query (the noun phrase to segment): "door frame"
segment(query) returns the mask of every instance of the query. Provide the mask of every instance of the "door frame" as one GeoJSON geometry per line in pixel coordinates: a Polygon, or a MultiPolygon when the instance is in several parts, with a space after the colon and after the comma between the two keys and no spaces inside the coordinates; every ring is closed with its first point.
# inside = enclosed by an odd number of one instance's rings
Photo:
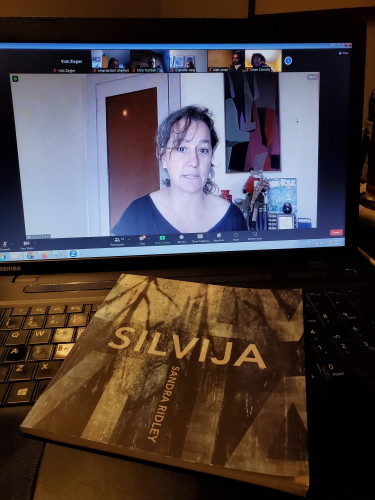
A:
{"type": "Polygon", "coordinates": [[[108,156],[107,139],[106,98],[111,96],[153,88],[157,88],[157,119],[159,124],[173,111],[180,106],[180,83],[179,78],[168,78],[173,75],[154,73],[152,74],[127,74],[118,78],[104,82],[97,83],[95,87],[96,103],[96,127],[97,149],[97,166],[89,165],[91,171],[88,172],[89,178],[92,176],[97,179],[97,191],[98,195],[97,200],[99,208],[99,226],[101,235],[110,235],[110,214],[109,191],[108,156]],[[92,171],[95,167],[96,172],[92,171]]]}

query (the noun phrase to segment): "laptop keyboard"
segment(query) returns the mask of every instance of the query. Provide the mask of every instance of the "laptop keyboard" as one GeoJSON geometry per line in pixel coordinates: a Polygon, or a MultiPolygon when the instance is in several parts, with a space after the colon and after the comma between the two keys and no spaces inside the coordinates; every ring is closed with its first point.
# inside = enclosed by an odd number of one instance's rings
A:
{"type": "MultiPolygon", "coordinates": [[[[28,307],[0,308],[0,406],[31,405],[45,389],[97,310],[100,304],[47,305],[28,307]]],[[[375,376],[375,309],[369,295],[355,289],[305,291],[304,296],[304,314],[306,349],[306,376],[314,383],[324,383],[351,378],[375,376]]]]}
{"type": "Polygon", "coordinates": [[[375,314],[374,289],[371,294],[357,289],[335,290],[322,291],[306,291],[304,295],[304,315],[306,350],[306,374],[314,382],[325,382],[362,377],[375,377],[375,314]]]}
{"type": "Polygon", "coordinates": [[[38,397],[45,389],[76,342],[95,313],[100,304],[65,304],[48,306],[44,305],[28,307],[0,308],[0,406],[25,405],[33,404],[38,397]]]}

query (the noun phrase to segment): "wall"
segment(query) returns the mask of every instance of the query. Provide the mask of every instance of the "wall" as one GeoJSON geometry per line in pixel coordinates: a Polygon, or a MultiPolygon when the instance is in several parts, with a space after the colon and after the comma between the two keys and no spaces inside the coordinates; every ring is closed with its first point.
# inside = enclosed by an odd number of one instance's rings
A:
{"type": "Polygon", "coordinates": [[[362,8],[375,6],[374,0],[283,0],[282,2],[279,0],[257,0],[255,7],[255,15],[276,13],[295,12],[310,11],[332,9],[355,8],[362,8]]]}
{"type": "MultiPolygon", "coordinates": [[[[305,73],[280,73],[280,112],[281,150],[282,172],[266,172],[265,176],[271,178],[297,178],[297,193],[298,217],[306,217],[311,219],[312,227],[316,227],[317,197],[319,102],[319,80],[308,80],[305,73]]],[[[207,106],[212,112],[219,139],[225,137],[224,102],[223,78],[221,74],[213,74],[199,75],[198,79],[195,74],[181,74],[181,106],[192,104],[207,106]]],[[[225,173],[225,145],[224,140],[220,140],[214,156],[213,162],[215,166],[215,181],[220,189],[229,189],[234,199],[245,197],[242,190],[244,185],[249,177],[249,173],[225,173]]]]}
{"type": "Polygon", "coordinates": [[[84,75],[59,75],[58,80],[54,74],[41,76],[24,74],[19,76],[19,81],[12,84],[12,88],[15,116],[26,230],[27,234],[49,234],[53,237],[66,237],[69,233],[71,237],[87,236],[87,194],[85,189],[86,183],[86,139],[84,123],[85,113],[83,95],[84,75]],[[60,233],[55,233],[57,226],[60,233]]]}
{"type": "Polygon", "coordinates": [[[113,0],[100,1],[86,0],[66,0],[62,2],[46,0],[1,0],[0,16],[5,17],[27,17],[31,16],[40,17],[126,17],[134,18],[141,17],[164,17],[169,18],[180,17],[205,18],[209,17],[222,18],[235,18],[248,17],[248,0],[236,0],[232,2],[221,0],[191,0],[187,2],[177,2],[173,0],[139,0],[135,1],[113,0]]]}

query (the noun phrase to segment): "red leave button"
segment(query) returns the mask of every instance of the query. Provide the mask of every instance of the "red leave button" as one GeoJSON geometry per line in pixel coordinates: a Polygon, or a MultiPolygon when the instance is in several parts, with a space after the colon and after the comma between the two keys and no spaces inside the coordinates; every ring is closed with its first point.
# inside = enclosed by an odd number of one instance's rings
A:
{"type": "Polygon", "coordinates": [[[331,229],[330,232],[330,236],[342,236],[343,234],[343,230],[341,229],[331,229]]]}

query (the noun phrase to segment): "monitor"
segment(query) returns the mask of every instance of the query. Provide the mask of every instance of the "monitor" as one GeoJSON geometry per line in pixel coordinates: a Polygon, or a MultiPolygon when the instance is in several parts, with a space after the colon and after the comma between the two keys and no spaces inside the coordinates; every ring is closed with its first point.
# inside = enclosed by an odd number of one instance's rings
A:
{"type": "Polygon", "coordinates": [[[195,20],[3,19],[0,42],[0,117],[2,158],[0,256],[3,268],[45,263],[45,270],[74,261],[104,264],[118,259],[137,260],[219,258],[241,255],[254,256],[345,248],[350,241],[353,184],[357,177],[357,147],[360,134],[363,51],[363,29],[347,23],[316,23],[311,17],[297,23],[287,16],[261,18],[248,20],[195,20]]]}

